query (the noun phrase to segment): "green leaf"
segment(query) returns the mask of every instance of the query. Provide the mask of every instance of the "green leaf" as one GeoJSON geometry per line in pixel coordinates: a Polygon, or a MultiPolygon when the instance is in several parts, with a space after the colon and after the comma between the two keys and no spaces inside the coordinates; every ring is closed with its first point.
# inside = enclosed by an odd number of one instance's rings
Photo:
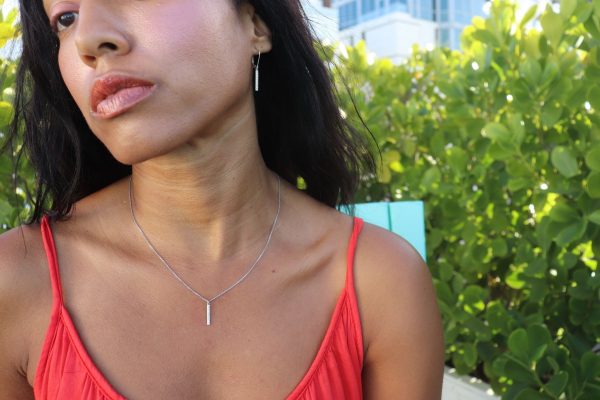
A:
{"type": "Polygon", "coordinates": [[[459,84],[459,82],[451,81],[441,81],[438,85],[441,91],[448,96],[452,98],[461,99],[465,98],[465,90],[462,85],[459,84]]]}
{"type": "Polygon", "coordinates": [[[15,32],[15,28],[9,23],[4,22],[0,22],[0,47],[3,47],[7,42],[8,41],[15,38],[16,34],[15,32]]]}
{"type": "Polygon", "coordinates": [[[474,343],[464,343],[463,346],[463,359],[468,366],[473,368],[476,366],[477,360],[477,351],[474,343]]]}
{"type": "Polygon", "coordinates": [[[561,17],[552,10],[551,6],[548,6],[545,12],[542,16],[540,20],[544,33],[549,40],[551,44],[554,48],[558,47],[563,33],[563,21],[561,17]]]}
{"type": "Polygon", "coordinates": [[[489,148],[489,154],[493,159],[500,160],[504,160],[509,159],[517,153],[517,146],[510,147],[506,146],[502,146],[499,144],[493,142],[489,148]]]}
{"type": "Polygon", "coordinates": [[[0,101],[0,127],[7,126],[11,121],[13,117],[14,113],[13,106],[9,103],[4,101],[0,101]]]}
{"type": "Polygon", "coordinates": [[[534,260],[530,263],[528,265],[524,271],[524,275],[525,274],[529,276],[541,275],[545,274],[548,268],[548,263],[545,259],[541,258],[534,260]]]}
{"type": "Polygon", "coordinates": [[[600,210],[598,210],[587,216],[588,220],[596,224],[600,225],[600,210]]]}
{"type": "Polygon", "coordinates": [[[561,79],[556,82],[554,82],[547,97],[546,101],[551,102],[551,101],[564,102],[569,96],[573,89],[572,79],[563,76],[561,79]]]}
{"type": "Polygon", "coordinates": [[[562,222],[564,223],[573,221],[579,219],[580,217],[579,213],[574,209],[568,205],[562,202],[556,204],[551,210],[549,214],[550,219],[557,222],[562,222]]]}
{"type": "Polygon", "coordinates": [[[551,127],[559,121],[561,116],[563,112],[563,108],[559,102],[546,102],[542,109],[541,119],[544,126],[551,127]]]}
{"type": "Polygon", "coordinates": [[[493,301],[488,304],[485,314],[485,318],[489,324],[492,329],[501,330],[504,334],[508,334],[511,325],[512,319],[509,315],[504,305],[497,301],[493,301]]]}
{"type": "Polygon", "coordinates": [[[452,265],[448,263],[442,263],[441,262],[439,271],[441,280],[446,282],[450,280],[453,276],[454,272],[452,265]]]}
{"type": "Polygon", "coordinates": [[[548,329],[545,325],[541,324],[535,324],[528,327],[527,331],[529,347],[529,362],[537,362],[544,354],[547,348],[548,348],[553,344],[553,340],[551,335],[548,329]]]}
{"type": "Polygon", "coordinates": [[[560,71],[560,69],[557,63],[553,61],[548,61],[545,66],[542,74],[541,81],[541,85],[545,86],[552,82],[558,75],[560,71]]]}
{"type": "Polygon", "coordinates": [[[503,143],[509,143],[511,139],[511,134],[509,130],[503,124],[495,122],[488,123],[483,129],[482,134],[483,136],[491,139],[491,140],[503,143]]]}
{"type": "MultiPolygon", "coordinates": [[[[539,43],[540,43],[540,33],[534,29],[533,31],[529,31],[527,35],[523,38],[524,42],[524,49],[528,58],[539,59],[541,55],[539,43]]],[[[538,6],[533,6],[536,7],[538,6]]]]}
{"type": "Polygon", "coordinates": [[[466,171],[468,163],[468,156],[466,152],[462,149],[458,147],[453,147],[448,149],[447,153],[448,157],[448,161],[453,170],[460,175],[464,174],[466,171]]]}
{"type": "MultiPolygon", "coordinates": [[[[546,280],[545,274],[541,274],[544,278],[537,279],[529,284],[531,286],[528,299],[533,304],[542,302],[548,294],[550,289],[546,280]]],[[[528,274],[527,268],[524,274],[528,274]]]]}
{"type": "Polygon", "coordinates": [[[537,4],[530,7],[521,20],[520,24],[519,24],[521,29],[532,19],[534,18],[537,12],[538,6],[537,4]]]}
{"type": "Polygon", "coordinates": [[[432,191],[436,190],[439,186],[442,178],[441,172],[437,166],[431,166],[424,174],[421,183],[428,191],[432,191]]]}
{"type": "Polygon", "coordinates": [[[522,144],[526,136],[525,125],[523,121],[523,116],[519,112],[515,114],[508,114],[507,117],[508,127],[512,134],[513,135],[512,140],[519,144],[522,144]]]}
{"type": "Polygon", "coordinates": [[[592,170],[596,171],[600,171],[600,145],[596,145],[596,146],[589,150],[585,157],[586,165],[592,170]]]}
{"type": "Polygon", "coordinates": [[[547,360],[550,365],[555,373],[558,373],[561,369],[558,363],[555,358],[551,356],[547,356],[546,360],[547,360]]]}
{"type": "Polygon", "coordinates": [[[519,70],[521,75],[529,84],[533,87],[537,86],[540,80],[542,73],[542,69],[538,61],[534,60],[536,59],[527,58],[520,66],[519,70]]]}
{"type": "Polygon", "coordinates": [[[564,371],[560,371],[550,379],[550,380],[545,386],[548,391],[555,397],[558,398],[564,391],[566,387],[567,383],[569,379],[569,374],[564,371]]]}
{"type": "Polygon", "coordinates": [[[551,155],[551,159],[552,163],[557,170],[564,176],[568,178],[571,178],[579,174],[579,170],[576,157],[573,151],[566,147],[562,146],[558,146],[553,149],[551,155]]]}
{"type": "Polygon", "coordinates": [[[524,328],[518,328],[509,335],[508,342],[508,346],[509,350],[513,353],[520,359],[526,362],[528,359],[528,355],[529,349],[527,333],[524,328]]]}
{"type": "Polygon", "coordinates": [[[451,289],[450,288],[445,282],[436,281],[435,283],[436,293],[438,297],[438,301],[439,300],[449,305],[454,305],[455,301],[456,301],[451,289]]]}
{"type": "Polygon", "coordinates": [[[512,288],[518,290],[523,288],[526,282],[522,280],[520,276],[521,275],[521,271],[516,270],[518,271],[512,271],[507,275],[505,280],[507,285],[512,288]]]}
{"type": "Polygon", "coordinates": [[[561,231],[556,238],[555,241],[559,246],[563,247],[568,245],[582,238],[587,228],[587,221],[582,219],[568,226],[561,231]]]}
{"type": "Polygon", "coordinates": [[[590,91],[588,95],[588,99],[592,107],[596,110],[600,110],[600,87],[596,85],[596,86],[591,87],[590,91]]]}
{"type": "Polygon", "coordinates": [[[560,5],[560,14],[564,21],[568,21],[571,16],[572,16],[577,6],[577,0],[561,0],[560,5]]]}
{"type": "Polygon", "coordinates": [[[297,177],[296,187],[300,190],[305,190],[307,189],[307,185],[305,180],[301,177],[297,177]]]}
{"type": "Polygon", "coordinates": [[[475,285],[470,285],[465,289],[461,295],[465,310],[466,311],[472,314],[475,314],[485,309],[485,301],[487,294],[485,290],[479,286],[475,285]]]}
{"type": "Polygon", "coordinates": [[[596,40],[600,39],[600,30],[597,23],[596,23],[598,16],[598,14],[592,14],[584,23],[585,27],[588,31],[596,40]]]}
{"type": "Polygon", "coordinates": [[[516,383],[526,383],[531,385],[535,385],[537,383],[534,374],[531,370],[526,368],[522,365],[512,360],[508,360],[505,365],[504,370],[505,376],[512,380],[516,383]]]}
{"type": "Polygon", "coordinates": [[[548,398],[537,391],[531,388],[525,388],[517,394],[514,398],[514,400],[548,400],[548,398]]]}
{"type": "Polygon", "coordinates": [[[527,177],[531,176],[531,165],[522,160],[516,159],[511,159],[506,164],[507,170],[512,176],[523,177],[527,177]]]}
{"type": "Polygon", "coordinates": [[[472,37],[477,40],[479,41],[495,47],[498,47],[500,44],[498,40],[494,34],[488,30],[484,29],[479,29],[472,32],[472,37]]]}
{"type": "Polygon", "coordinates": [[[505,240],[501,238],[497,238],[492,241],[492,251],[494,256],[497,257],[502,257],[506,256],[508,252],[508,248],[507,244],[505,240]]]}
{"type": "Polygon", "coordinates": [[[586,190],[590,197],[596,199],[600,199],[600,172],[592,172],[587,178],[586,190]]]}
{"type": "MultiPolygon", "coordinates": [[[[384,152],[382,156],[381,164],[378,164],[378,178],[379,182],[384,183],[390,183],[392,176],[390,167],[395,163],[399,163],[400,157],[400,153],[396,150],[389,150],[384,152]]],[[[394,165],[394,168],[398,169],[398,165],[394,165]]]]}
{"type": "Polygon", "coordinates": [[[531,187],[533,182],[529,178],[525,177],[517,177],[515,178],[510,178],[507,186],[510,191],[515,192],[522,189],[529,188],[531,187]]]}
{"type": "Polygon", "coordinates": [[[585,2],[583,3],[580,2],[575,12],[575,14],[577,21],[581,23],[587,21],[590,15],[593,11],[593,4],[585,2]]]}
{"type": "Polygon", "coordinates": [[[586,352],[581,359],[581,369],[584,375],[584,378],[590,381],[599,377],[600,377],[600,355],[592,352],[586,352]]]}

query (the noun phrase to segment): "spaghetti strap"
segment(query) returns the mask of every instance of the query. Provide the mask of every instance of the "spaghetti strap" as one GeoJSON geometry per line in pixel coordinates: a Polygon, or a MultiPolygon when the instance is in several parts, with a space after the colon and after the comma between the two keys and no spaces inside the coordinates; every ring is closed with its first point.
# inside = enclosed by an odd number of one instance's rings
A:
{"type": "Polygon", "coordinates": [[[358,217],[354,217],[352,235],[349,242],[347,257],[347,267],[345,287],[345,291],[348,297],[353,321],[354,329],[357,340],[358,350],[358,355],[361,366],[363,362],[364,348],[362,331],[362,327],[355,288],[354,277],[354,263],[358,239],[363,227],[364,223],[362,219],[358,217]]]}
{"type": "Polygon", "coordinates": [[[354,274],[353,270],[356,247],[359,235],[361,231],[364,224],[362,218],[354,217],[352,234],[348,245],[347,262],[346,281],[345,283],[346,289],[353,293],[354,290],[354,274]]]}
{"type": "Polygon", "coordinates": [[[43,215],[41,223],[41,229],[43,242],[48,262],[52,288],[53,298],[53,309],[63,305],[63,298],[57,259],[57,255],[55,245],[47,215],[43,215]]]}
{"type": "MultiPolygon", "coordinates": [[[[67,310],[64,306],[57,255],[48,217],[44,216],[41,222],[41,230],[49,265],[54,301],[53,310],[36,373],[34,384],[35,398],[39,400],[125,400],[124,396],[115,389],[94,362],[87,351],[67,310]]],[[[316,356],[301,380],[286,400],[312,400],[333,399],[362,400],[363,341],[361,324],[354,285],[354,265],[355,253],[359,235],[363,226],[363,220],[354,217],[352,233],[348,242],[346,281],[316,356]]]]}

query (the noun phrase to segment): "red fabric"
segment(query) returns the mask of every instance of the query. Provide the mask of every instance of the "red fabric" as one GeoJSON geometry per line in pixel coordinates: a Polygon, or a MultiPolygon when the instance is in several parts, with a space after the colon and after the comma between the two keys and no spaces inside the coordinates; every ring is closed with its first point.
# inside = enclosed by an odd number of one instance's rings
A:
{"type": "MultiPolygon", "coordinates": [[[[103,376],[87,353],[67,310],[64,306],[55,246],[47,217],[43,216],[41,226],[42,234],[49,265],[53,294],[53,304],[50,324],[48,328],[34,382],[35,398],[39,400],[120,400],[125,398],[119,394],[103,376]]],[[[363,349],[362,334],[353,277],[353,263],[357,239],[364,223],[361,219],[355,217],[353,232],[348,246],[347,269],[345,287],[340,295],[325,335],[315,359],[302,379],[293,391],[288,395],[287,400],[297,400],[362,399],[361,373],[363,362],[363,349]]]]}

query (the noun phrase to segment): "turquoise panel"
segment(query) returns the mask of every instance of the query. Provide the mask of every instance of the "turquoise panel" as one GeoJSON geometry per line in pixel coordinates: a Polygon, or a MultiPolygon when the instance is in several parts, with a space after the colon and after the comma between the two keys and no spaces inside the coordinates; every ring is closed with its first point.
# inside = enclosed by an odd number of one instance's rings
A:
{"type": "Polygon", "coordinates": [[[366,222],[379,226],[385,229],[390,230],[390,225],[389,210],[388,203],[384,202],[380,202],[376,203],[371,203],[355,204],[355,216],[362,218],[366,222]]]}
{"type": "Polygon", "coordinates": [[[422,201],[401,201],[397,202],[387,202],[367,203],[355,204],[355,214],[365,221],[389,230],[401,236],[406,240],[417,250],[424,260],[426,260],[426,245],[424,215],[424,206],[422,201]]]}
{"type": "Polygon", "coordinates": [[[426,261],[425,219],[424,218],[424,206],[422,201],[403,201],[389,203],[390,213],[391,231],[405,238],[420,254],[426,261]]]}

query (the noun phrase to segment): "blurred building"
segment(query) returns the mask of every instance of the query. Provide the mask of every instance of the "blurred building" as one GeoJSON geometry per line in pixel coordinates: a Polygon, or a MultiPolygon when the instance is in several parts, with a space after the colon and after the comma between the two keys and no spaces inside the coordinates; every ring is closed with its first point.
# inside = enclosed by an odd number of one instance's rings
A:
{"type": "Polygon", "coordinates": [[[353,45],[360,40],[365,40],[368,48],[380,57],[387,57],[397,62],[409,57],[413,43],[424,47],[430,47],[438,45],[458,49],[460,44],[460,35],[465,26],[469,25],[474,16],[483,16],[485,0],[332,0],[332,6],[338,10],[340,31],[339,36],[340,40],[346,44],[353,45]]]}
{"type": "Polygon", "coordinates": [[[339,39],[339,20],[338,9],[332,8],[331,0],[302,0],[302,5],[307,16],[319,40],[320,40],[326,43],[336,43],[339,39]]]}

